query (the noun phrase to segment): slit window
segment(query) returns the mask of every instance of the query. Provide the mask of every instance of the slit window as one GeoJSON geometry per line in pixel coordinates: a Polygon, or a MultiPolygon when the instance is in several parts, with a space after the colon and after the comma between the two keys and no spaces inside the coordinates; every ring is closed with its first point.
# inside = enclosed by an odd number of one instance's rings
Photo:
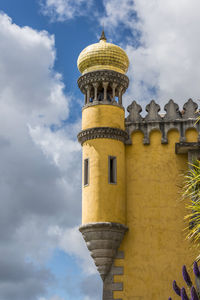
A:
{"type": "Polygon", "coordinates": [[[112,184],[116,184],[117,182],[117,161],[116,157],[112,156],[109,156],[108,160],[109,166],[108,170],[109,172],[109,183],[112,184]]]}
{"type": "Polygon", "coordinates": [[[88,185],[89,183],[89,159],[84,159],[84,186],[88,185]]]}

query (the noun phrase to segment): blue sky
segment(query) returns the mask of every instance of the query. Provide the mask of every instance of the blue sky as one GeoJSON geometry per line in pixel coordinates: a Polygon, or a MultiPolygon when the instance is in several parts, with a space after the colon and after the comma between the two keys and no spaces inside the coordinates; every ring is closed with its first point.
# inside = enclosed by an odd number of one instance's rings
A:
{"type": "Polygon", "coordinates": [[[200,97],[200,21],[199,17],[200,5],[199,0],[106,0],[102,1],[88,0],[0,0],[0,169],[0,188],[1,192],[0,203],[0,300],[100,300],[102,293],[102,283],[78,230],[81,220],[81,148],[77,141],[76,136],[81,127],[81,109],[84,99],[77,86],[77,80],[80,75],[76,65],[78,55],[85,46],[97,42],[104,25],[108,40],[119,45],[125,49],[130,59],[130,67],[128,73],[130,85],[123,100],[125,108],[135,99],[142,107],[145,115],[145,107],[153,97],[160,105],[162,112],[170,97],[181,106],[191,97],[197,101],[200,97]]]}

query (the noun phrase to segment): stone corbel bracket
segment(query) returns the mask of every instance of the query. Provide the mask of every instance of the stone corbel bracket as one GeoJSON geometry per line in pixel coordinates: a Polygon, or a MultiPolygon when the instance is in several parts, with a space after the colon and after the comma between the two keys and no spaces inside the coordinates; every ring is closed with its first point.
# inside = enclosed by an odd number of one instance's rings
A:
{"type": "Polygon", "coordinates": [[[107,276],[110,271],[117,254],[118,249],[123,239],[125,234],[128,229],[125,225],[117,223],[107,222],[99,222],[97,223],[91,223],[83,225],[79,229],[82,234],[84,239],[93,259],[103,281],[105,280],[107,276]]]}
{"type": "Polygon", "coordinates": [[[126,142],[126,144],[131,144],[131,134],[135,131],[140,130],[144,135],[143,143],[147,145],[150,144],[150,135],[151,131],[155,130],[159,130],[162,134],[161,141],[162,144],[167,144],[168,140],[167,136],[169,131],[172,129],[178,130],[180,134],[180,143],[186,142],[185,134],[187,129],[196,128],[198,132],[198,142],[200,142],[200,124],[196,122],[199,113],[197,110],[198,106],[191,98],[184,104],[182,114],[179,110],[179,106],[171,99],[164,107],[166,114],[162,116],[159,113],[161,107],[152,100],[146,107],[147,114],[144,118],[139,114],[142,110],[141,106],[134,101],[129,105],[127,109],[129,114],[125,121],[126,129],[127,133],[129,134],[129,138],[126,142]]]}
{"type": "Polygon", "coordinates": [[[184,142],[182,143],[176,143],[175,146],[175,153],[178,154],[188,154],[188,161],[191,165],[196,159],[200,160],[200,142],[184,142]]]}

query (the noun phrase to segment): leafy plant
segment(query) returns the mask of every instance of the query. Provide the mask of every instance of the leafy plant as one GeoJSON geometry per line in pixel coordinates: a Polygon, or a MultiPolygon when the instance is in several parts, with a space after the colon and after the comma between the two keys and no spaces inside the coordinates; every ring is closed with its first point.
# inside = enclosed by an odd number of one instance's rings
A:
{"type": "MultiPolygon", "coordinates": [[[[190,212],[185,218],[185,219],[189,219],[189,227],[188,225],[189,230],[188,233],[187,238],[194,240],[196,242],[200,242],[200,161],[198,159],[191,164],[190,163],[190,168],[185,177],[183,196],[185,198],[189,199],[189,203],[187,206],[187,210],[188,208],[190,212]]],[[[199,246],[199,243],[196,244],[199,246]]]]}

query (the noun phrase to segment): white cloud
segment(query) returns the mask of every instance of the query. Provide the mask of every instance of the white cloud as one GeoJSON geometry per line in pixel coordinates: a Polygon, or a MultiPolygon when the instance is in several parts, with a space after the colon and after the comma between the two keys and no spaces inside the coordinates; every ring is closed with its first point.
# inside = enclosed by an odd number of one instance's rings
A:
{"type": "MultiPolygon", "coordinates": [[[[79,144],[76,139],[71,139],[75,137],[79,129],[80,132],[80,124],[67,125],[67,128],[60,129],[59,131],[53,132],[48,128],[39,126],[31,127],[31,124],[29,127],[29,132],[36,144],[40,146],[44,153],[47,157],[53,160],[53,161],[60,169],[65,170],[69,167],[69,164],[74,164],[75,154],[80,152],[81,148],[79,144]],[[69,160],[69,157],[74,158],[69,160]]],[[[80,175],[79,171],[77,175],[81,176],[80,175]]]]}
{"type": "Polygon", "coordinates": [[[88,275],[95,274],[97,274],[97,270],[93,260],[90,255],[82,236],[78,229],[78,227],[69,228],[65,229],[65,230],[60,227],[56,226],[49,228],[49,235],[53,237],[58,239],[58,242],[60,249],[64,250],[67,254],[75,255],[84,272],[88,275]]]}
{"type": "Polygon", "coordinates": [[[0,23],[0,33],[1,37],[0,52],[0,96],[3,101],[1,104],[2,108],[6,110],[8,106],[11,107],[24,117],[29,116],[30,121],[36,121],[48,125],[52,123],[56,123],[68,116],[68,100],[63,92],[64,85],[60,74],[53,71],[53,67],[55,59],[55,46],[54,37],[49,35],[46,31],[36,31],[29,27],[20,28],[18,25],[12,24],[12,20],[6,15],[1,14],[0,23]]]}
{"type": "Polygon", "coordinates": [[[75,17],[79,16],[86,15],[89,10],[92,6],[93,0],[41,0],[41,5],[43,14],[46,15],[50,16],[52,20],[53,21],[57,20],[58,21],[63,21],[72,19],[75,17]]]}
{"type": "Polygon", "coordinates": [[[149,1],[145,0],[137,0],[133,1],[129,0],[120,1],[112,0],[104,1],[106,13],[106,17],[101,20],[105,25],[106,29],[113,33],[118,31],[119,26],[123,25],[130,31],[135,39],[139,37],[139,47],[132,46],[136,41],[128,40],[128,43],[123,45],[128,54],[131,63],[128,75],[130,79],[130,87],[125,99],[126,104],[135,98],[143,104],[155,97],[159,102],[163,104],[171,98],[182,104],[190,97],[198,100],[200,93],[199,87],[200,75],[200,61],[199,57],[200,49],[200,17],[199,19],[200,3],[198,0],[171,0],[167,1],[161,0],[153,0],[149,1]]]}
{"type": "Polygon", "coordinates": [[[105,29],[109,29],[111,31],[115,28],[119,26],[121,24],[131,27],[132,29],[134,28],[133,24],[133,20],[131,20],[132,15],[135,13],[134,1],[132,0],[126,0],[122,1],[118,0],[104,0],[103,2],[105,9],[106,14],[102,17],[101,15],[100,21],[101,25],[104,25],[105,29]]]}
{"type": "Polygon", "coordinates": [[[55,295],[55,296],[52,297],[47,299],[48,298],[42,298],[44,297],[37,299],[40,300],[64,300],[64,299],[60,297],[55,295]]]}
{"type": "MultiPolygon", "coordinates": [[[[29,27],[21,27],[13,24],[11,19],[5,14],[0,14],[0,129],[0,187],[1,191],[0,208],[0,237],[1,241],[0,250],[0,272],[0,298],[6,300],[14,299],[21,300],[34,300],[40,297],[45,297],[47,287],[55,280],[50,272],[44,265],[54,250],[59,247],[72,255],[79,255],[80,253],[74,251],[73,241],[70,241],[72,249],[68,251],[63,240],[66,232],[73,226],[77,226],[80,222],[81,200],[81,162],[80,147],[76,140],[76,135],[80,127],[80,121],[62,128],[62,120],[68,118],[70,97],[64,94],[64,85],[62,81],[62,76],[53,69],[56,56],[54,37],[50,35],[45,31],[37,31],[29,27]],[[56,226],[63,229],[63,237],[58,238],[49,234],[49,229],[56,226]],[[63,129],[52,132],[49,125],[54,124],[63,129]]],[[[55,296],[52,300],[62,300],[55,296]]]]}

